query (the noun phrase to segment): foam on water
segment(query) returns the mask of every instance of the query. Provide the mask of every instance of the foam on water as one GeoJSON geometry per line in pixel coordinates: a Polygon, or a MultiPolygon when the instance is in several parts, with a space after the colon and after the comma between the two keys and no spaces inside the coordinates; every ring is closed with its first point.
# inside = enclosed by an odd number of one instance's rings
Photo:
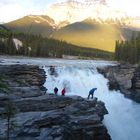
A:
{"type": "Polygon", "coordinates": [[[109,115],[106,115],[104,121],[105,125],[106,125],[113,140],[140,140],[140,129],[139,131],[140,125],[140,105],[126,98],[118,91],[109,91],[108,86],[108,80],[103,77],[102,75],[97,72],[96,67],[92,68],[91,67],[87,68],[78,67],[74,66],[65,66],[61,67],[56,67],[57,74],[55,77],[53,74],[53,76],[49,74],[49,68],[45,68],[46,73],[47,77],[45,85],[48,89],[48,93],[49,92],[53,93],[53,90],[55,86],[59,88],[59,94],[61,94],[61,91],[64,86],[66,87],[66,91],[67,91],[66,95],[78,95],[87,98],[89,90],[94,87],[97,87],[97,91],[95,92],[95,96],[100,100],[104,101],[107,108],[109,112],[109,115]]]}

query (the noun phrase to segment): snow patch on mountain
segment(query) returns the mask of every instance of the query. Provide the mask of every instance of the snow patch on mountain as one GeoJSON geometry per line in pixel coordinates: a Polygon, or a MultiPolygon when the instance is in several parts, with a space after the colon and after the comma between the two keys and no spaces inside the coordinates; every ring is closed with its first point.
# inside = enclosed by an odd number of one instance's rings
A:
{"type": "Polygon", "coordinates": [[[122,11],[115,10],[108,6],[105,0],[86,0],[83,2],[79,2],[71,0],[70,0],[66,2],[57,3],[51,6],[48,10],[46,14],[53,18],[58,23],[64,21],[69,21],[71,23],[78,22],[76,21],[81,21],[87,18],[97,19],[102,18],[100,19],[105,20],[109,18],[115,19],[117,18],[119,19],[123,17],[126,17],[126,14],[121,12],[122,11]]]}
{"type": "Polygon", "coordinates": [[[40,15],[29,15],[28,17],[32,19],[33,19],[34,22],[40,24],[38,23],[43,23],[44,22],[48,24],[53,27],[55,27],[56,26],[54,21],[52,20],[54,19],[50,19],[48,16],[42,15],[44,16],[40,15]]]}
{"type": "Polygon", "coordinates": [[[128,15],[125,13],[119,10],[112,8],[108,5],[107,0],[83,0],[82,2],[77,0],[69,0],[65,2],[56,3],[49,7],[49,8],[46,13],[46,14],[54,19],[56,24],[59,25],[61,24],[59,23],[65,23],[63,22],[67,23],[63,25],[65,25],[69,23],[79,22],[89,18],[94,20],[100,23],[108,23],[112,21],[115,23],[123,25],[133,26],[137,26],[139,25],[136,18],[133,18],[128,15]],[[65,22],[66,21],[68,22],[65,22]]]}
{"type": "Polygon", "coordinates": [[[34,22],[39,23],[37,24],[42,23],[38,20],[34,20],[34,22]]]}

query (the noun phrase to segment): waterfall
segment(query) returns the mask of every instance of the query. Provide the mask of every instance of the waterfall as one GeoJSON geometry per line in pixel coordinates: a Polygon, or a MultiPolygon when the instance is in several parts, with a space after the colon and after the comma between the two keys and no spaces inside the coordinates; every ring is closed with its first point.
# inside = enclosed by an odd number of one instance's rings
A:
{"type": "Polygon", "coordinates": [[[107,83],[108,83],[108,80],[103,77],[102,75],[97,72],[96,67],[111,65],[114,63],[104,61],[82,60],[65,60],[59,59],[25,58],[19,58],[3,57],[2,55],[2,61],[1,65],[4,64],[10,65],[13,64],[29,64],[38,65],[42,67],[43,66],[45,71],[46,71],[47,78],[45,83],[45,87],[48,88],[48,93],[53,93],[54,86],[58,87],[59,91],[59,96],[61,93],[61,91],[64,86],[66,87],[66,95],[68,96],[75,95],[79,95],[85,98],[87,98],[89,90],[94,87],[96,86],[97,90],[94,95],[94,96],[98,98],[98,100],[102,100],[105,104],[109,112],[109,114],[105,116],[104,120],[104,124],[105,124],[112,138],[112,140],[140,140],[140,104],[138,104],[126,98],[118,91],[109,91],[107,83]],[[49,68],[50,65],[54,65],[56,71],[55,75],[50,75],[49,68]]]}
{"type": "Polygon", "coordinates": [[[109,91],[108,86],[108,80],[104,78],[101,74],[98,73],[95,66],[89,67],[78,67],[78,65],[72,66],[65,65],[63,66],[59,66],[55,68],[55,73],[54,75],[50,75],[49,67],[44,68],[46,72],[47,77],[46,81],[45,86],[48,90],[49,93],[53,93],[53,91],[54,87],[58,87],[59,91],[58,93],[60,96],[62,88],[66,86],[66,94],[67,96],[76,95],[83,96],[81,97],[87,98],[89,90],[94,87],[96,87],[98,91],[95,91],[94,96],[106,103],[105,104],[109,112],[109,114],[105,116],[104,123],[106,126],[112,138],[112,140],[140,140],[140,135],[139,131],[140,123],[140,105],[126,98],[118,91],[109,91]]]}

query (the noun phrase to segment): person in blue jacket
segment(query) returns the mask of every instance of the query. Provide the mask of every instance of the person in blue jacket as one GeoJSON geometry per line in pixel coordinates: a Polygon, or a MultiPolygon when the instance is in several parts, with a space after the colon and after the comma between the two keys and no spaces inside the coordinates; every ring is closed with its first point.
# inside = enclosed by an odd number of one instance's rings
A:
{"type": "Polygon", "coordinates": [[[91,99],[93,99],[94,92],[98,89],[97,88],[93,88],[89,91],[88,100],[90,97],[91,94],[91,99]]]}

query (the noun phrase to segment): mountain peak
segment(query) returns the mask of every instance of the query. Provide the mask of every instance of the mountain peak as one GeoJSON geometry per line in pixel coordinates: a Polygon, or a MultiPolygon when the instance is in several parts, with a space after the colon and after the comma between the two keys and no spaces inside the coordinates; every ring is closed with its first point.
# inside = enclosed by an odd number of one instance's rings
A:
{"type": "Polygon", "coordinates": [[[120,19],[121,18],[126,17],[126,14],[121,12],[121,11],[116,10],[109,7],[106,1],[107,0],[84,0],[81,2],[77,0],[67,0],[69,1],[54,4],[49,8],[46,14],[53,18],[56,22],[58,24],[63,21],[69,21],[67,22],[72,23],[76,22],[81,21],[88,18],[96,19],[100,19],[99,18],[104,20],[112,18],[112,19],[116,19],[116,18],[120,19]]]}

